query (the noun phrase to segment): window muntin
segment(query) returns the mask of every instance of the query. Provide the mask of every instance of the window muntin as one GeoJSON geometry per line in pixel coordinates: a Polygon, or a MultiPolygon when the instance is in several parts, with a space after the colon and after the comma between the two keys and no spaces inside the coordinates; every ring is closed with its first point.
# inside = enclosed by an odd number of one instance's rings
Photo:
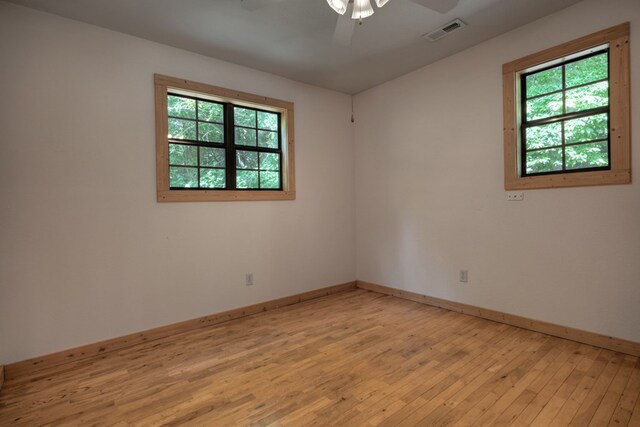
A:
{"type": "Polygon", "coordinates": [[[521,94],[521,169],[524,176],[610,169],[609,100],[609,48],[594,52],[590,52],[559,64],[537,67],[536,71],[520,74],[521,94]]]}

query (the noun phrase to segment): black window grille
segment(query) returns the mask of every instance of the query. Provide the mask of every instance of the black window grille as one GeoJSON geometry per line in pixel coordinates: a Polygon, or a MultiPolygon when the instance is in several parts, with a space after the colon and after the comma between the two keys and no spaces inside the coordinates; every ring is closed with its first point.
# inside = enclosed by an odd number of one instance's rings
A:
{"type": "Polygon", "coordinates": [[[522,176],[526,176],[596,170],[610,169],[609,96],[609,49],[605,49],[583,55],[561,63],[556,63],[535,71],[521,74],[520,80],[521,88],[521,164],[522,176]]]}
{"type": "Polygon", "coordinates": [[[167,93],[167,121],[169,152],[169,187],[173,190],[185,189],[216,190],[282,190],[282,126],[281,113],[174,93],[167,93]]]}

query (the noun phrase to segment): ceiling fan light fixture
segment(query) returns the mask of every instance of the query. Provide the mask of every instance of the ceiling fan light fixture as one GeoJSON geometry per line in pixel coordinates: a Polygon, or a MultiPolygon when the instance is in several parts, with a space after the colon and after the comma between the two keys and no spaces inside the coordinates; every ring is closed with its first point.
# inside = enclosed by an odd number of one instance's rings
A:
{"type": "Polygon", "coordinates": [[[352,19],[357,20],[361,20],[372,15],[373,15],[374,11],[371,5],[370,0],[354,0],[353,8],[352,19]]]}
{"type": "Polygon", "coordinates": [[[384,6],[389,0],[375,0],[376,5],[379,7],[379,8],[384,6]]]}
{"type": "Polygon", "coordinates": [[[334,11],[341,15],[342,15],[346,12],[348,3],[349,0],[327,0],[327,2],[334,11]]]}

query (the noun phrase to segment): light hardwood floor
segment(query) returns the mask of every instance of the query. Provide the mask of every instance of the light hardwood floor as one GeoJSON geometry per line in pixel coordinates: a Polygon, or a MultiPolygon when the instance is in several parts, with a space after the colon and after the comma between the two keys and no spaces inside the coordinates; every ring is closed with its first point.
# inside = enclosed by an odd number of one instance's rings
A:
{"type": "Polygon", "coordinates": [[[7,380],[0,395],[0,425],[204,425],[211,426],[258,425],[350,426],[451,425],[623,425],[640,426],[640,362],[638,358],[368,291],[353,290],[138,345],[82,361],[75,362],[7,380]]]}

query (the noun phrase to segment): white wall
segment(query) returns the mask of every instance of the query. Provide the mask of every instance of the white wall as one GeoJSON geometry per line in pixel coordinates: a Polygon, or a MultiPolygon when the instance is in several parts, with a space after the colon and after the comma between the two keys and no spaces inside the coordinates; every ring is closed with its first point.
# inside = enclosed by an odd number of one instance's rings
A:
{"type": "Polygon", "coordinates": [[[640,341],[640,185],[636,177],[632,185],[526,191],[524,202],[507,202],[503,184],[502,100],[501,64],[622,22],[631,20],[633,162],[636,172],[640,166],[640,81],[640,3],[636,0],[586,0],[567,9],[356,96],[356,195],[357,275],[359,279],[632,340],[640,341]],[[458,270],[469,269],[469,285],[458,284],[458,270]]]}
{"type": "MultiPolygon", "coordinates": [[[[586,0],[577,5],[357,96],[355,136],[349,121],[350,97],[136,38],[0,2],[0,162],[0,363],[7,363],[190,318],[342,282],[356,278],[624,338],[640,341],[640,185],[526,191],[524,203],[506,202],[503,188],[501,63],[630,19],[632,26],[632,78],[640,70],[640,7],[635,0],[586,0]],[[159,204],[155,201],[153,73],[161,73],[293,101],[296,109],[297,201],[288,202],[243,202],[159,204]],[[457,273],[460,268],[470,269],[470,285],[457,284],[457,273]],[[255,273],[256,285],[247,289],[243,284],[245,271],[255,273]],[[352,186],[354,161],[357,194],[352,186]]],[[[640,86],[633,80],[633,107],[640,105],[640,86]]],[[[640,129],[638,108],[633,109],[633,128],[640,129]]],[[[633,149],[633,167],[638,168],[640,149],[633,149]]]]}
{"type": "Polygon", "coordinates": [[[350,122],[350,97],[209,58],[69,20],[0,2],[0,195],[0,363],[8,363],[141,330],[355,279],[355,252],[352,126],[350,122]],[[160,204],[156,201],[153,73],[160,73],[295,102],[297,201],[160,204]],[[256,285],[244,287],[244,272],[254,272],[256,285]]]}

